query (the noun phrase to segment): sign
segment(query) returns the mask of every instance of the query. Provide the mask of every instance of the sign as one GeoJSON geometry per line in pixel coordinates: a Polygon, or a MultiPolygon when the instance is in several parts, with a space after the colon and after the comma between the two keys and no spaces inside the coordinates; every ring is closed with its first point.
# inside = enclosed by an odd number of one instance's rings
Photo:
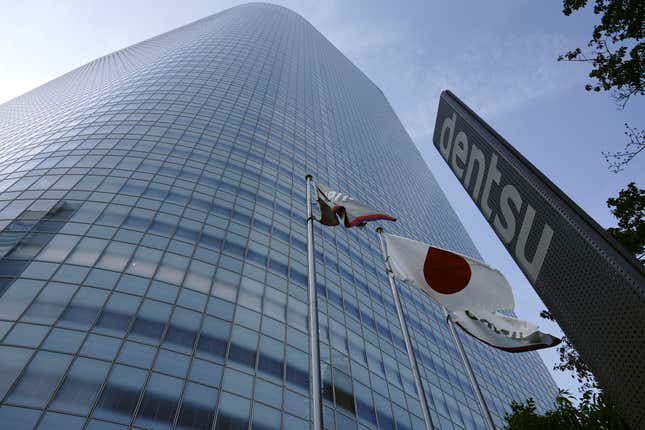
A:
{"type": "Polygon", "coordinates": [[[445,91],[441,94],[433,138],[434,144],[488,222],[599,381],[619,407],[624,418],[634,429],[645,428],[645,297],[645,275],[643,266],[534,166],[451,92],[445,91]]]}

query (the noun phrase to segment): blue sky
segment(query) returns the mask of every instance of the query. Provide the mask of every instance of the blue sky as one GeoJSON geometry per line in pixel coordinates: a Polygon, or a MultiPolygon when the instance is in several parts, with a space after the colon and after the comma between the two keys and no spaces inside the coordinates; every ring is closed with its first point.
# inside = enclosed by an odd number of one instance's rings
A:
{"type": "MultiPolygon", "coordinates": [[[[604,201],[632,180],[642,187],[645,181],[645,155],[635,160],[622,174],[609,173],[600,151],[619,151],[625,143],[624,122],[642,126],[645,110],[645,99],[633,99],[624,110],[618,110],[607,93],[589,94],[583,88],[589,68],[586,64],[557,63],[557,54],[585,45],[597,18],[588,10],[566,18],[561,12],[561,1],[491,0],[486,2],[409,0],[398,2],[377,0],[351,1],[276,1],[305,17],[382,89],[434,173],[486,261],[504,272],[514,287],[518,316],[539,323],[543,329],[558,333],[560,328],[538,318],[542,303],[431,143],[440,90],[451,89],[604,227],[615,224],[604,201]]],[[[148,0],[78,0],[5,2],[0,17],[0,104],[95,58],[243,2],[208,0],[148,0]]],[[[551,372],[560,386],[575,390],[576,383],[560,372],[551,372]]],[[[554,349],[540,352],[550,369],[559,359],[554,349]]]]}

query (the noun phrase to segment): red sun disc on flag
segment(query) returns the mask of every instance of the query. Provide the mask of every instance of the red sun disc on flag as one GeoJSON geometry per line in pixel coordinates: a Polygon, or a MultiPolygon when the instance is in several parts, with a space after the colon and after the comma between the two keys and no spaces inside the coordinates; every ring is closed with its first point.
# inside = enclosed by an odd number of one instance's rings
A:
{"type": "Polygon", "coordinates": [[[429,247],[424,264],[424,276],[427,283],[433,290],[443,294],[454,294],[464,289],[470,280],[471,276],[471,268],[464,258],[454,253],[437,248],[429,247]]]}

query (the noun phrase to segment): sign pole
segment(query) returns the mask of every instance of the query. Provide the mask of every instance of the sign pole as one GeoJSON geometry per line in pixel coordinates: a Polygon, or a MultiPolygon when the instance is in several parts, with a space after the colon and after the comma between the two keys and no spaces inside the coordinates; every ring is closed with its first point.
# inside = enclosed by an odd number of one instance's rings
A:
{"type": "Polygon", "coordinates": [[[442,309],[446,318],[448,327],[456,345],[470,383],[474,391],[487,427],[490,430],[495,430],[495,426],[493,422],[492,417],[483,397],[482,393],[462,344],[462,343],[454,327],[454,323],[446,309],[442,305],[442,309]]]}
{"type": "Polygon", "coordinates": [[[307,235],[307,249],[308,293],[309,309],[308,307],[309,318],[308,322],[309,330],[310,362],[311,375],[310,379],[312,402],[312,410],[313,430],[323,430],[323,421],[321,391],[320,356],[319,340],[317,298],[315,275],[315,265],[314,246],[313,225],[314,217],[312,213],[311,188],[312,176],[308,174],[305,178],[306,180],[306,213],[307,235]]]}
{"type": "Polygon", "coordinates": [[[427,430],[432,430],[433,426],[425,394],[414,354],[407,327],[404,317],[395,281],[389,266],[389,259],[382,235],[384,230],[380,226],[376,230],[379,236],[380,246],[383,254],[386,272],[387,273],[402,333],[417,391],[427,430]]]}

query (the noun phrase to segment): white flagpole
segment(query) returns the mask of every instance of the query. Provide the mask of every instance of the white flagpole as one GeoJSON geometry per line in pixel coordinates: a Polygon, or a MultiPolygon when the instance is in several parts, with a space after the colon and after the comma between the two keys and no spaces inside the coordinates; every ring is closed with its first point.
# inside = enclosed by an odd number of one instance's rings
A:
{"type": "Polygon", "coordinates": [[[314,218],[312,213],[311,188],[312,176],[308,174],[306,177],[306,206],[307,242],[308,297],[309,305],[309,336],[310,356],[312,409],[313,430],[323,430],[323,417],[321,393],[320,357],[319,340],[317,298],[315,275],[315,264],[314,247],[313,224],[314,218]]]}
{"type": "Polygon", "coordinates": [[[389,259],[382,235],[384,230],[379,226],[376,230],[378,234],[381,248],[383,254],[386,272],[387,273],[399,321],[405,344],[411,368],[419,398],[421,409],[423,413],[425,424],[427,430],[432,430],[433,426],[424,390],[422,384],[417,364],[404,317],[395,281],[389,266],[389,259]]]}
{"type": "Polygon", "coordinates": [[[446,317],[449,330],[454,340],[468,377],[470,383],[475,393],[488,430],[495,430],[495,426],[493,422],[492,417],[483,396],[476,378],[462,344],[454,326],[454,323],[446,309],[442,306],[443,311],[446,317]]]}

